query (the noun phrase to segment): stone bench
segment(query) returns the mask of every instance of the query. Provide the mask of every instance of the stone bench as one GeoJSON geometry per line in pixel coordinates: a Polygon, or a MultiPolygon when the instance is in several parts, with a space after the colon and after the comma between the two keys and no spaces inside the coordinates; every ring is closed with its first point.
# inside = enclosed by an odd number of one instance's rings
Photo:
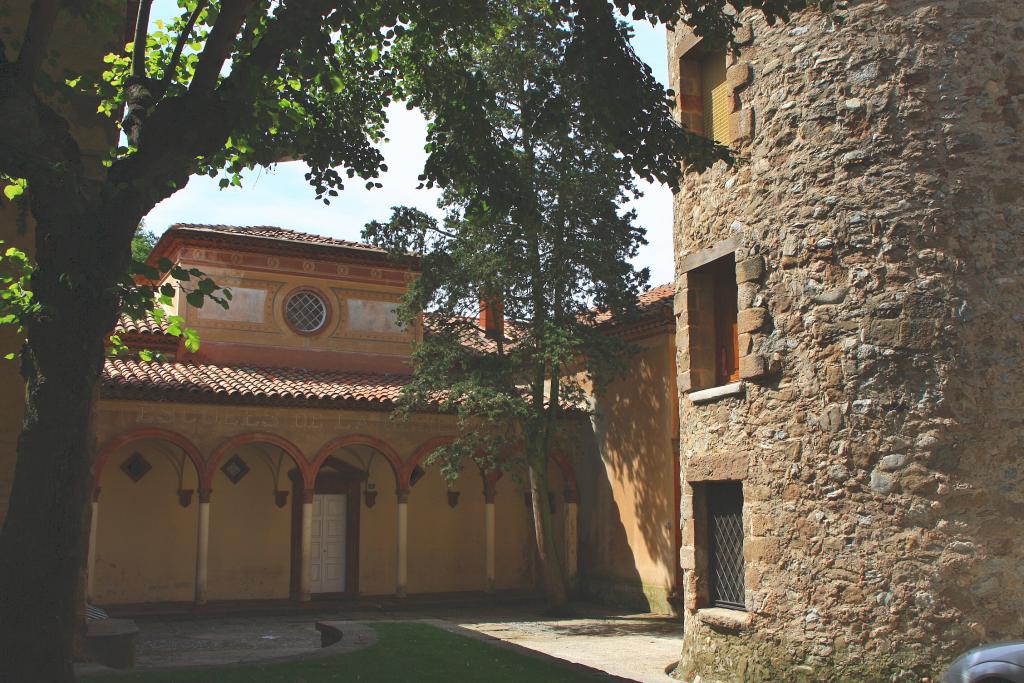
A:
{"type": "Polygon", "coordinates": [[[133,668],[135,661],[135,641],[139,633],[139,629],[134,621],[125,619],[100,619],[87,622],[85,641],[87,651],[94,660],[105,666],[116,669],[122,669],[133,668]]]}
{"type": "Polygon", "coordinates": [[[343,633],[338,622],[332,622],[323,621],[315,623],[315,628],[321,635],[321,647],[324,648],[335,644],[341,641],[343,637],[343,633]]]}

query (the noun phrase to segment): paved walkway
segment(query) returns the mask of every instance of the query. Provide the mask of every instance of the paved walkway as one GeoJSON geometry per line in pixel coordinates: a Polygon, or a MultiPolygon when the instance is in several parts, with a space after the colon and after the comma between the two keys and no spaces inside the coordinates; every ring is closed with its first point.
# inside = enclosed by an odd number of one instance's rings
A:
{"type": "Polygon", "coordinates": [[[578,617],[570,619],[540,618],[538,605],[518,607],[502,606],[444,607],[402,612],[337,610],[311,611],[289,615],[220,617],[138,617],[137,669],[161,669],[243,663],[321,655],[319,635],[314,622],[343,620],[350,624],[341,643],[330,648],[333,654],[370,645],[377,639],[371,628],[375,620],[417,619],[464,629],[631,680],[664,683],[673,680],[664,674],[664,668],[677,658],[681,640],[681,625],[676,621],[644,615],[616,613],[588,605],[581,606],[578,617]]]}
{"type": "Polygon", "coordinates": [[[666,667],[678,660],[681,647],[682,627],[678,621],[641,614],[609,614],[596,609],[583,607],[577,619],[539,619],[534,615],[519,613],[469,615],[461,617],[444,617],[447,622],[562,659],[595,668],[617,676],[645,683],[664,683],[675,680],[665,674],[666,667]]]}

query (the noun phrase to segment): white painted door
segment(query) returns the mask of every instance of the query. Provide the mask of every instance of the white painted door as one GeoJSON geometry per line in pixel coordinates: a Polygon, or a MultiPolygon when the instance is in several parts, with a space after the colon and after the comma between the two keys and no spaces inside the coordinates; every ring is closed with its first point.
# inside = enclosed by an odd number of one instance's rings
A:
{"type": "Polygon", "coordinates": [[[347,494],[315,494],[313,504],[311,560],[311,593],[345,592],[347,504],[347,494]]]}

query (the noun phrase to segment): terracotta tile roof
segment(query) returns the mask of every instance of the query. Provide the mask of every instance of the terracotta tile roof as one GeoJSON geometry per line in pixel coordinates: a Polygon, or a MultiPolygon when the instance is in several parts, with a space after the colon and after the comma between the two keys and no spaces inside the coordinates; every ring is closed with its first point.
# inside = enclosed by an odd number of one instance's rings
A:
{"type": "MultiPolygon", "coordinates": [[[[653,314],[666,311],[671,313],[673,305],[673,300],[675,293],[675,283],[667,283],[649,289],[639,295],[637,302],[638,313],[643,317],[647,317],[653,314]]],[[[595,321],[599,324],[611,321],[612,317],[610,312],[605,311],[598,314],[595,321]]]]}
{"type": "Polygon", "coordinates": [[[235,226],[216,224],[204,224],[178,223],[170,226],[167,232],[182,231],[205,233],[213,235],[228,235],[286,241],[325,246],[333,246],[349,248],[354,248],[383,253],[384,251],[365,243],[341,239],[272,226],[235,226]]]}
{"type": "MultiPolygon", "coordinates": [[[[473,350],[488,353],[497,351],[497,345],[496,340],[488,336],[480,325],[478,318],[472,317],[460,316],[453,318],[448,328],[456,330],[462,343],[467,347],[473,350]]],[[[442,324],[439,317],[435,314],[426,314],[424,318],[424,334],[428,336],[440,330],[442,324]]],[[[514,332],[515,328],[511,321],[505,320],[505,332],[514,332]]],[[[513,344],[514,340],[506,333],[503,340],[507,348],[513,344]]]]}
{"type": "Polygon", "coordinates": [[[119,318],[115,327],[113,333],[118,335],[127,334],[165,334],[167,327],[166,321],[159,323],[148,314],[144,320],[132,320],[129,316],[122,314],[119,318]]]}
{"type": "Polygon", "coordinates": [[[105,361],[101,382],[102,396],[112,398],[152,398],[189,401],[296,405],[314,403],[357,404],[363,407],[390,408],[409,378],[402,375],[377,374],[353,372],[288,368],[267,368],[251,366],[227,366],[190,362],[140,362],[135,360],[114,358],[105,361]]]}
{"type": "Polygon", "coordinates": [[[652,288],[642,293],[638,298],[638,306],[642,312],[648,310],[664,305],[672,306],[672,300],[675,294],[675,282],[670,282],[652,288]]]}

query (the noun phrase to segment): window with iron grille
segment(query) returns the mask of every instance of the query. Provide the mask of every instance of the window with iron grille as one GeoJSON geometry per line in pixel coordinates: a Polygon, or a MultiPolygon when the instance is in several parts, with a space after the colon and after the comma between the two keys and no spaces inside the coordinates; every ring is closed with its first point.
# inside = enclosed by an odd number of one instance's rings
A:
{"type": "Polygon", "coordinates": [[[292,295],[287,301],[285,308],[286,317],[291,326],[300,332],[307,333],[312,333],[317,331],[325,325],[327,318],[327,306],[323,299],[315,293],[304,289],[292,295]]]}
{"type": "Polygon", "coordinates": [[[745,610],[743,544],[743,502],[742,485],[739,481],[708,484],[706,491],[708,548],[709,552],[710,595],[712,606],[745,610]]]}

